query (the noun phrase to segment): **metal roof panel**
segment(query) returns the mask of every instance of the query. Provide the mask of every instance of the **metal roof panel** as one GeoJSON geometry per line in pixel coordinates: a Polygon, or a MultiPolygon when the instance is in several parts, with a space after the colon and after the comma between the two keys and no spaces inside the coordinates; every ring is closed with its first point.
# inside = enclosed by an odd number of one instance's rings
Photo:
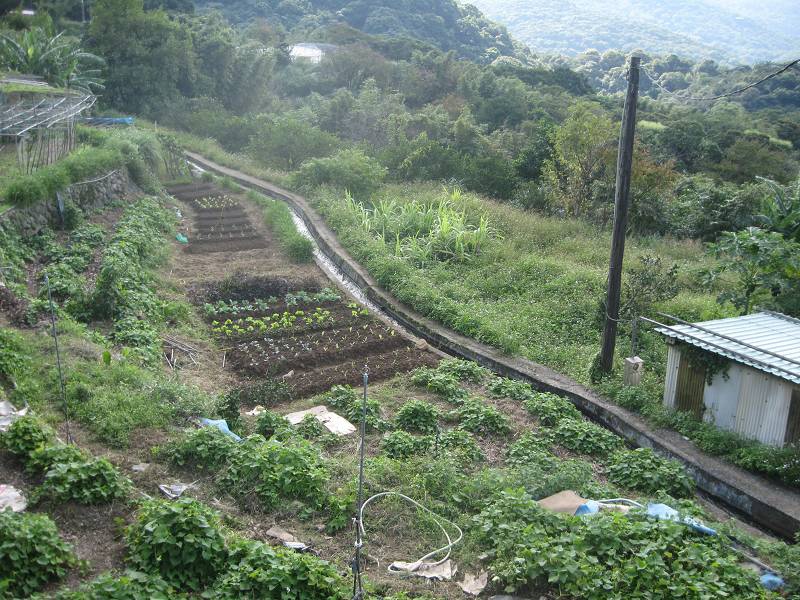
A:
{"type": "Polygon", "coordinates": [[[657,328],[657,331],[670,338],[677,339],[716,354],[725,356],[733,360],[795,383],[800,384],[800,320],[776,313],[768,312],[760,312],[745,316],[657,328]]]}

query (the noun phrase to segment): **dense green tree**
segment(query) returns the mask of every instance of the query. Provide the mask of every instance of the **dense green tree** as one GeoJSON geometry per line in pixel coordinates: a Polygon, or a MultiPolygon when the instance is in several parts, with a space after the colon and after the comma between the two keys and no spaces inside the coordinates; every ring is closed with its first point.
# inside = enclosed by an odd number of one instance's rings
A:
{"type": "Polygon", "coordinates": [[[716,168],[717,172],[724,178],[735,183],[753,182],[757,176],[769,177],[783,183],[787,183],[797,173],[797,164],[783,151],[772,147],[768,139],[751,138],[739,139],[726,151],[722,160],[716,168]]]}
{"type": "Polygon", "coordinates": [[[259,161],[265,164],[288,170],[296,169],[302,163],[309,158],[325,156],[331,153],[336,146],[337,141],[336,137],[305,122],[289,117],[279,117],[272,119],[262,119],[255,126],[248,152],[259,161]]]}
{"type": "Polygon", "coordinates": [[[145,10],[153,10],[162,9],[168,11],[183,13],[194,13],[194,4],[192,0],[144,0],[144,6],[145,10]]]}
{"type": "Polygon", "coordinates": [[[548,122],[539,122],[530,134],[530,141],[514,160],[514,169],[519,177],[529,180],[537,180],[541,177],[546,162],[553,159],[553,125],[548,122]]]}
{"type": "Polygon", "coordinates": [[[569,116],[553,135],[553,158],[545,162],[544,175],[553,196],[553,204],[561,207],[572,217],[590,217],[598,204],[607,204],[610,198],[607,180],[613,165],[615,146],[615,129],[610,119],[597,104],[581,100],[570,108],[569,116]]]}
{"type": "Polygon", "coordinates": [[[89,47],[105,58],[107,63],[105,100],[121,109],[139,113],[159,111],[182,95],[192,95],[196,59],[189,31],[171,19],[163,11],[145,12],[142,0],[96,0],[93,6],[93,16],[89,31],[89,47]]]}
{"type": "Polygon", "coordinates": [[[719,153],[719,149],[709,137],[700,118],[682,118],[668,126],[656,135],[656,142],[659,147],[659,155],[672,158],[676,161],[678,167],[689,172],[696,172],[713,159],[714,155],[719,153]]]}
{"type": "Polygon", "coordinates": [[[736,233],[727,232],[722,235],[717,243],[710,246],[710,251],[720,260],[717,266],[707,272],[707,282],[711,284],[723,274],[728,274],[734,278],[734,286],[722,292],[718,299],[721,303],[729,301],[744,314],[748,314],[756,304],[777,304],[785,310],[796,308],[798,304],[796,295],[800,290],[800,244],[788,240],[778,233],[769,232],[753,227],[736,233]]]}

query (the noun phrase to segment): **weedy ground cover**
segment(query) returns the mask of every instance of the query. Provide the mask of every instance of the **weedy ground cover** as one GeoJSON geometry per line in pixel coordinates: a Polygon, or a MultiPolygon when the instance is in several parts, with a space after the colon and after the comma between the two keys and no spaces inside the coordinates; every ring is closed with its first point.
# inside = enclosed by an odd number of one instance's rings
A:
{"type": "MultiPolygon", "coordinates": [[[[545,365],[591,386],[591,370],[600,342],[610,234],[580,221],[541,216],[468,193],[450,197],[445,203],[469,224],[487,220],[489,234],[478,252],[470,253],[467,260],[454,260],[452,255],[428,255],[423,261],[406,247],[432,229],[433,210],[442,200],[442,188],[424,184],[384,187],[368,204],[356,202],[337,190],[320,188],[310,198],[348,250],[389,292],[406,304],[462,334],[545,365]]],[[[617,346],[615,375],[598,386],[609,397],[638,412],[658,427],[670,427],[693,440],[701,450],[723,457],[741,467],[797,488],[800,482],[800,447],[776,449],[741,439],[661,407],[667,347],[659,335],[640,327],[636,352],[647,364],[643,385],[635,390],[621,385],[621,360],[631,354],[631,323],[622,320],[617,346]]],[[[636,307],[637,314],[662,311],[692,322],[734,316],[735,308],[716,303],[717,290],[702,287],[696,274],[710,267],[712,262],[699,242],[663,238],[632,237],[626,247],[626,273],[650,272],[660,265],[669,268],[669,297],[636,307]]],[[[433,381],[432,385],[446,385],[446,381],[433,381]]]]}

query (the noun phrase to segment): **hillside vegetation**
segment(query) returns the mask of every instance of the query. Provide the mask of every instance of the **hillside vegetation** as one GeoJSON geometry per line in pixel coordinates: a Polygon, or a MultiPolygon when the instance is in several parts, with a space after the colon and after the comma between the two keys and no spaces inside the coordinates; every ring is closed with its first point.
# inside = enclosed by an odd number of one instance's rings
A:
{"type": "MultiPolygon", "coordinates": [[[[80,3],[47,3],[33,19],[14,12],[3,16],[0,61],[16,60],[16,70],[95,89],[103,113],[136,115],[138,126],[113,130],[79,127],[76,153],[35,173],[0,178],[0,196],[21,208],[44,203],[68,183],[123,165],[142,189],[94,215],[70,207],[63,227],[24,237],[11,228],[0,232],[0,307],[10,326],[0,329],[0,395],[34,412],[0,437],[0,474],[30,495],[37,514],[0,514],[0,591],[23,596],[65,582],[54,597],[270,597],[347,599],[358,466],[357,437],[334,437],[313,417],[291,427],[284,415],[324,404],[355,423],[363,415],[357,390],[365,361],[370,371],[366,442],[368,494],[390,489],[417,498],[466,532],[454,555],[461,573],[490,572],[487,592],[579,598],[774,599],[731,548],[731,536],[787,578],[786,596],[799,594],[797,545],[750,539],[731,522],[722,524],[700,506],[685,467],[646,449],[630,450],[617,435],[583,418],[570,401],[490,373],[476,364],[439,358],[328,285],[286,205],[213,176],[188,177],[182,147],[304,194],[362,265],[392,294],[431,319],[510,354],[546,364],[644,416],[654,427],[673,427],[703,450],[788,488],[800,488],[800,449],[763,446],[661,405],[666,344],[649,328],[639,328],[636,350],[647,366],[641,386],[623,386],[621,364],[632,349],[634,319],[666,311],[689,321],[748,313],[758,305],[800,317],[800,126],[795,71],[734,99],[697,103],[673,95],[724,89],[775,65],[731,69],[666,54],[647,55],[646,68],[668,92],[643,84],[635,149],[619,343],[613,373],[600,373],[596,359],[603,319],[625,57],[617,50],[543,59],[527,51],[475,9],[448,2],[193,2],[189,0],[97,0],[87,4],[89,24],[79,25],[80,3]],[[666,503],[718,527],[721,536],[699,536],[681,523],[610,513],[587,519],[545,512],[535,501],[566,488],[593,498],[625,497],[666,503]],[[319,551],[319,557],[281,548],[266,530],[276,523],[319,551]],[[47,282],[51,284],[63,361],[64,389],[53,358],[47,282]],[[291,57],[290,46],[299,41],[331,44],[318,62],[291,57]],[[178,502],[152,500],[160,483],[193,482],[178,502]],[[41,51],[60,39],[74,60],[40,61],[41,51]],[[197,417],[224,419],[241,443],[213,427],[200,427],[197,417]],[[80,448],[62,443],[67,415],[80,448]]],[[[369,597],[397,600],[464,597],[455,582],[429,583],[388,573],[385,564],[413,559],[442,543],[431,515],[388,499],[370,508],[367,525],[369,597]]],[[[720,39],[733,23],[720,11],[720,39]]]]}

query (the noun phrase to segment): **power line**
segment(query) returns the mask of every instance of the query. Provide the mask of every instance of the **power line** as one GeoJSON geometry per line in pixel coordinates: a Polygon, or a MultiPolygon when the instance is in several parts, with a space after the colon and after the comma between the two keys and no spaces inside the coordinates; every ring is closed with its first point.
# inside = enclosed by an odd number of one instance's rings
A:
{"type": "Polygon", "coordinates": [[[650,81],[660,89],[671,96],[682,100],[703,101],[712,101],[739,94],[755,87],[785,72],[794,66],[800,64],[800,57],[784,66],[780,69],[771,73],[757,81],[751,83],[743,87],[719,95],[707,97],[686,96],[669,90],[662,85],[648,70],[643,64],[641,68],[650,81]]]}

